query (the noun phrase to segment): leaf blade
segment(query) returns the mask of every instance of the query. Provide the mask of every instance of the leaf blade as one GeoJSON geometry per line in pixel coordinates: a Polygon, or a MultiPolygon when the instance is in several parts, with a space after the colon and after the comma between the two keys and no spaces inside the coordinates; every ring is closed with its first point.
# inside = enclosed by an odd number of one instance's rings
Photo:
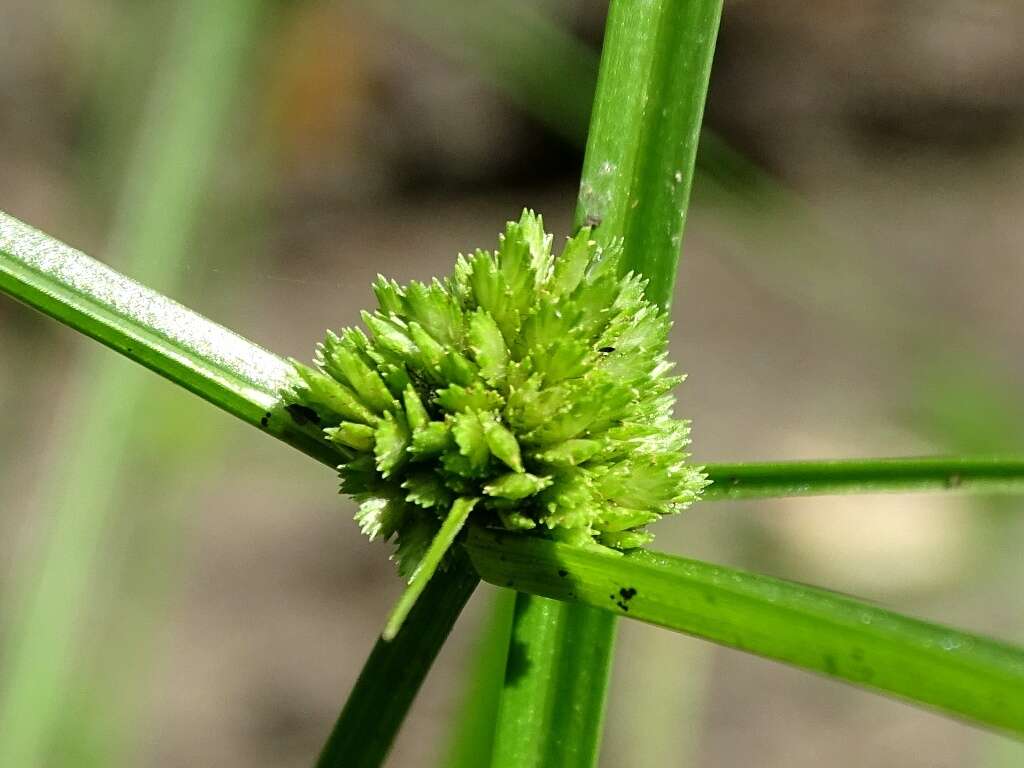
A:
{"type": "Polygon", "coordinates": [[[530,537],[495,534],[473,528],[465,547],[483,580],[557,600],[568,600],[692,635],[911,701],[980,724],[1024,737],[1024,650],[967,632],[917,620],[836,593],[791,582],[668,555],[643,552],[618,557],[530,537]]]}

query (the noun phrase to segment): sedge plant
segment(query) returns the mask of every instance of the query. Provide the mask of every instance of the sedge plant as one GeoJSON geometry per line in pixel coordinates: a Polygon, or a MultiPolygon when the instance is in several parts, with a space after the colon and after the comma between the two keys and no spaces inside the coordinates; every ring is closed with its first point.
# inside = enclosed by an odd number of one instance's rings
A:
{"type": "Polygon", "coordinates": [[[360,499],[359,524],[371,535],[396,537],[398,566],[409,580],[320,757],[320,765],[379,766],[434,657],[480,579],[516,591],[505,680],[494,715],[493,766],[591,766],[596,759],[616,618],[652,623],[898,697],[1011,735],[1024,737],[1024,649],[955,629],[909,618],[828,590],[650,551],[648,525],[698,499],[918,490],[1022,492],[1024,458],[915,458],[691,466],[685,462],[688,426],[671,415],[673,377],[664,354],[668,318],[714,41],[721,10],[720,0],[615,0],[611,5],[577,211],[578,229],[557,257],[538,217],[529,213],[510,225],[496,252],[459,258],[450,277],[431,284],[376,283],[379,311],[365,316],[366,330],[328,336],[313,367],[286,361],[8,215],[0,215],[0,290],[99,341],[341,473],[344,490],[360,499]]]}

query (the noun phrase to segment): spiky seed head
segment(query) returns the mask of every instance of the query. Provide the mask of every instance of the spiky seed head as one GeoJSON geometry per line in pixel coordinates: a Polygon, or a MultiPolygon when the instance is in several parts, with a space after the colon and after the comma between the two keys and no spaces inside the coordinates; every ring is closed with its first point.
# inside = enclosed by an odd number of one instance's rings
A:
{"type": "Polygon", "coordinates": [[[700,468],[688,465],[689,422],[673,418],[671,389],[682,380],[667,360],[668,314],[644,298],[645,281],[637,274],[620,275],[620,246],[598,247],[584,227],[555,258],[540,216],[526,210],[518,222],[509,222],[496,251],[459,256],[451,278],[403,286],[382,276],[373,285],[380,308],[362,316],[370,335],[352,328],[328,335],[317,351],[315,368],[295,363],[296,378],[285,399],[315,410],[339,454],[342,489],[361,503],[355,519],[370,538],[396,538],[399,569],[406,576],[413,574],[456,498],[477,498],[471,517],[484,524],[533,533],[584,546],[630,549],[651,541],[645,526],[692,503],[708,481],[700,468]]]}

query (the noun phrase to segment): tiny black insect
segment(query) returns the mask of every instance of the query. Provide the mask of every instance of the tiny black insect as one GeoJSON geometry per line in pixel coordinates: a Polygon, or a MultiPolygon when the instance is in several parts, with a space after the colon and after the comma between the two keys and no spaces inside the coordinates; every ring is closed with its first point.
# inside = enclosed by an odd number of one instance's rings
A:
{"type": "Polygon", "coordinates": [[[606,354],[611,353],[615,351],[615,348],[611,346],[607,346],[603,347],[601,347],[598,351],[606,354]]]}

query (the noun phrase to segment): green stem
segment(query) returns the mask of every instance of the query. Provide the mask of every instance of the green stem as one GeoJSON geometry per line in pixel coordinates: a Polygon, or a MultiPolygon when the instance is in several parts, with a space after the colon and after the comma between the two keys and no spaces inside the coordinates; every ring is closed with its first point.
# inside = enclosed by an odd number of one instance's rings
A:
{"type": "Polygon", "coordinates": [[[611,3],[576,216],[577,225],[592,224],[595,238],[603,242],[622,237],[624,241],[624,268],[648,277],[647,297],[664,307],[671,304],[716,36],[722,7],[721,0],[616,0],[611,3]]]}
{"type": "Polygon", "coordinates": [[[1024,737],[1024,650],[973,634],[909,618],[834,592],[691,560],[643,551],[622,555],[612,555],[530,537],[471,529],[466,548],[479,574],[486,581],[557,600],[571,601],[689,634],[892,695],[1016,735],[1024,737]]]}
{"type": "Polygon", "coordinates": [[[614,615],[572,604],[521,593],[517,596],[494,747],[493,764],[504,766],[579,766],[595,764],[601,737],[605,698],[614,639],[614,615]]]}
{"type": "MultiPolygon", "coordinates": [[[[623,238],[625,267],[648,277],[647,297],[665,307],[671,300],[722,0],[613,0],[610,6],[576,213],[576,226],[589,225],[599,243],[623,238]]],[[[615,618],[578,605],[563,605],[521,594],[517,598],[492,766],[527,768],[556,765],[566,768],[587,768],[596,764],[615,632],[615,618]]]]}
{"type": "Polygon", "coordinates": [[[459,615],[478,583],[478,576],[457,548],[450,566],[430,579],[421,599],[416,602],[399,632],[390,642],[379,639],[361,673],[317,762],[317,768],[374,768],[382,764],[414,698],[459,615]]]}
{"type": "Polygon", "coordinates": [[[948,491],[982,493],[1024,493],[1024,457],[909,457],[893,458],[719,464],[710,464],[705,468],[713,484],[704,491],[704,500],[722,500],[857,493],[930,491],[948,491]]]}
{"type": "Polygon", "coordinates": [[[479,629],[472,663],[463,666],[464,688],[456,715],[449,719],[449,742],[438,768],[477,768],[488,764],[494,749],[495,730],[506,661],[506,653],[513,615],[515,593],[505,589],[495,589],[490,596],[492,603],[484,624],[479,629]]]}

